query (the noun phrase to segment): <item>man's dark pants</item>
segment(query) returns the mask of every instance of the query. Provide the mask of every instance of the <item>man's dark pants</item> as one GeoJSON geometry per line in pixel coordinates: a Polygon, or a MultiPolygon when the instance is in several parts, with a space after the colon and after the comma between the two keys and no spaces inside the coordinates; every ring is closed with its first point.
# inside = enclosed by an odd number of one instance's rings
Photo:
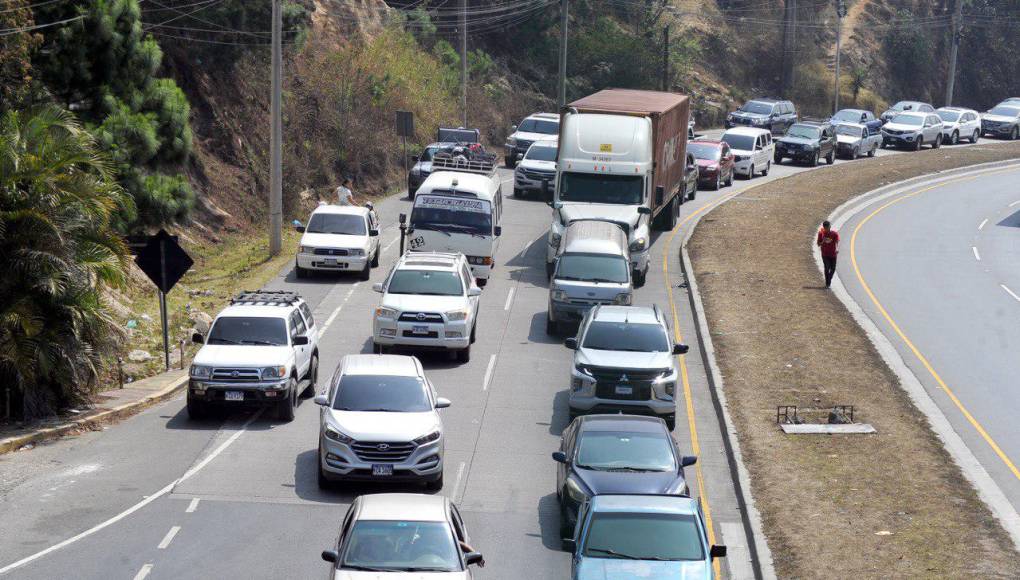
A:
{"type": "Polygon", "coordinates": [[[830,287],[832,278],[835,273],[836,269],[837,256],[822,256],[823,265],[824,265],[825,284],[827,288],[830,287]]]}

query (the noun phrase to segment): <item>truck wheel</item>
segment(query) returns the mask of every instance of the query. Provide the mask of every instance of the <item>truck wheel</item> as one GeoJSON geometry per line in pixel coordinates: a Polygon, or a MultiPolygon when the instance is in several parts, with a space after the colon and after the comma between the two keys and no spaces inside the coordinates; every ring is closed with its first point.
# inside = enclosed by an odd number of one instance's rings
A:
{"type": "Polygon", "coordinates": [[[295,417],[295,400],[297,384],[293,377],[289,381],[285,400],[277,403],[277,418],[285,422],[291,422],[295,417]]]}
{"type": "Polygon", "coordinates": [[[319,363],[317,354],[312,356],[309,372],[307,377],[309,381],[309,384],[303,392],[302,396],[309,396],[314,395],[317,387],[318,369],[319,363]]]}
{"type": "Polygon", "coordinates": [[[204,402],[193,400],[190,396],[187,399],[186,407],[189,419],[194,420],[203,420],[207,418],[209,414],[207,406],[204,402]]]}
{"type": "Polygon", "coordinates": [[[756,173],[756,170],[754,165],[752,164],[749,169],[749,171],[747,175],[747,179],[750,180],[754,178],[756,173]]]}
{"type": "Polygon", "coordinates": [[[510,158],[512,157],[507,156],[506,158],[505,156],[505,166],[509,169],[513,169],[516,167],[516,163],[515,159],[510,158]]]}
{"type": "Polygon", "coordinates": [[[434,479],[435,480],[426,481],[425,485],[425,489],[429,491],[440,491],[443,487],[443,475],[444,474],[440,473],[438,478],[434,479]]]}
{"type": "Polygon", "coordinates": [[[664,220],[664,224],[663,231],[672,231],[675,227],[677,222],[678,208],[678,199],[674,198],[670,203],[672,204],[668,209],[668,214],[664,220]]]}
{"type": "Polygon", "coordinates": [[[717,191],[721,189],[723,185],[723,182],[721,176],[721,171],[717,174],[713,189],[717,191]]]}
{"type": "Polygon", "coordinates": [[[373,342],[373,354],[387,354],[389,348],[385,345],[373,342]]]}
{"type": "Polygon", "coordinates": [[[826,159],[827,164],[830,165],[834,164],[835,160],[835,151],[836,150],[832,149],[827,156],[826,159]]]}
{"type": "Polygon", "coordinates": [[[777,151],[774,155],[774,161],[777,165],[781,165],[783,160],[783,156],[778,152],[777,151]]]}

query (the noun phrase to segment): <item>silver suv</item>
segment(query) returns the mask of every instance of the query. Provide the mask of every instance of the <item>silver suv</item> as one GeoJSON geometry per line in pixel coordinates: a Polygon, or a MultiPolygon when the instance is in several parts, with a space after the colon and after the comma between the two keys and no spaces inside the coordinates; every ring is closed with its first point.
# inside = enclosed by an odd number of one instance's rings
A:
{"type": "Polygon", "coordinates": [[[680,378],[677,355],[688,353],[687,345],[674,344],[664,315],[658,307],[612,306],[594,307],[582,321],[576,337],[568,338],[564,345],[575,351],[569,394],[570,419],[585,413],[644,413],[662,417],[670,430],[674,430],[676,415],[676,385],[680,378]]]}

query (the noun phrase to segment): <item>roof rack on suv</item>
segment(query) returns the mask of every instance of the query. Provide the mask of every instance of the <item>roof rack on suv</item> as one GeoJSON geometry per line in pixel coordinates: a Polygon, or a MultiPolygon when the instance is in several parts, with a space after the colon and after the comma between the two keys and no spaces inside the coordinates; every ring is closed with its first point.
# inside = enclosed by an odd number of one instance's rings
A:
{"type": "Polygon", "coordinates": [[[493,173],[496,168],[496,156],[492,154],[488,154],[483,156],[475,154],[473,159],[469,159],[463,156],[455,156],[449,153],[441,152],[434,155],[432,163],[432,169],[433,173],[441,170],[474,173],[487,175],[493,173]]]}
{"type": "Polygon", "coordinates": [[[230,300],[232,305],[239,304],[264,305],[291,305],[301,300],[300,295],[294,292],[281,290],[275,291],[263,290],[257,291],[243,291],[236,297],[230,300]]]}

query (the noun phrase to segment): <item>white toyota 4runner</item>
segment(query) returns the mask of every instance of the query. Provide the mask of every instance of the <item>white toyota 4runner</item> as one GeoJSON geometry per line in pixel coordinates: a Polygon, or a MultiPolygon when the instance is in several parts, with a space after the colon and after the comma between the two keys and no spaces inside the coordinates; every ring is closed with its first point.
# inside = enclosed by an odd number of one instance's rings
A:
{"type": "Polygon", "coordinates": [[[285,421],[293,420],[299,394],[314,393],[317,380],[319,355],[318,350],[319,329],[316,325],[309,307],[298,294],[285,291],[243,292],[216,317],[206,337],[196,332],[192,342],[204,345],[195,356],[191,369],[187,400],[189,418],[202,419],[214,408],[222,409],[238,406],[267,406],[275,409],[279,418],[285,421]]]}

